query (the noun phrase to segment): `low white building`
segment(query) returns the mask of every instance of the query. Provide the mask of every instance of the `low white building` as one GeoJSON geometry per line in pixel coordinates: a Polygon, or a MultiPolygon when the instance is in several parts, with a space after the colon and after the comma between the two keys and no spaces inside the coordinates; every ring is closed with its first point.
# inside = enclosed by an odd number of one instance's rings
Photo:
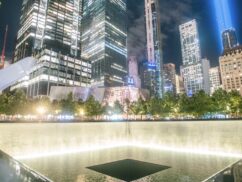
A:
{"type": "Polygon", "coordinates": [[[51,100],[62,100],[67,98],[68,94],[72,93],[73,95],[74,100],[81,100],[85,101],[91,96],[93,96],[99,102],[104,104],[113,105],[115,101],[119,101],[123,106],[125,104],[128,99],[130,102],[134,102],[141,98],[145,100],[149,98],[149,92],[146,90],[133,87],[126,86],[122,87],[106,87],[108,88],[89,87],[83,88],[85,87],[68,87],[52,86],[50,92],[50,96],[49,96],[51,100]]]}

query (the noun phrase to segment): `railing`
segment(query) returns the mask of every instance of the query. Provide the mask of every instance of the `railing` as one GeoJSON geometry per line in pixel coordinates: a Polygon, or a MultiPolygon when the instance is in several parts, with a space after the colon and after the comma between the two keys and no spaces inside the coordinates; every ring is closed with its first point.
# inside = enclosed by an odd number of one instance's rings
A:
{"type": "Polygon", "coordinates": [[[14,159],[13,158],[2,151],[0,149],[0,181],[12,181],[31,182],[52,182],[52,181],[40,174],[34,171],[28,167],[23,164],[22,164],[14,159]]]}
{"type": "Polygon", "coordinates": [[[234,182],[242,182],[242,160],[241,160],[233,164],[222,170],[205,180],[202,182],[225,182],[229,181],[234,182]]]}

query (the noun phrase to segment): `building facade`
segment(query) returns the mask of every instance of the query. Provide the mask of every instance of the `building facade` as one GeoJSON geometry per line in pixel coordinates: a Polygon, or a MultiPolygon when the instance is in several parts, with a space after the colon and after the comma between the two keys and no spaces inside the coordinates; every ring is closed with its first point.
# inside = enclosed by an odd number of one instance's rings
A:
{"type": "Polygon", "coordinates": [[[90,68],[90,64],[80,57],[81,43],[80,45],[81,26],[82,0],[68,0],[64,1],[54,0],[24,0],[22,6],[20,21],[20,26],[17,37],[17,42],[15,50],[14,61],[15,62],[25,57],[30,56],[37,58],[38,62],[37,66],[32,71],[28,78],[24,82],[16,84],[13,88],[21,87],[25,85],[28,95],[33,97],[45,95],[49,95],[50,87],[54,85],[75,86],[85,85],[89,82],[91,73],[90,68]]]}
{"type": "Polygon", "coordinates": [[[128,59],[128,63],[129,67],[128,65],[129,78],[134,81],[133,82],[134,87],[139,88],[141,88],[141,80],[139,76],[138,67],[138,62],[136,58],[136,56],[130,56],[129,61],[128,59]]]}
{"type": "Polygon", "coordinates": [[[204,59],[202,60],[201,56],[201,52],[200,45],[198,29],[196,20],[192,20],[179,26],[180,33],[180,37],[182,52],[182,57],[183,63],[181,69],[181,76],[183,77],[184,83],[184,87],[187,95],[191,96],[201,90],[204,90],[208,95],[209,93],[209,88],[210,90],[209,81],[209,69],[210,65],[208,60],[204,59]]]}
{"type": "Polygon", "coordinates": [[[175,64],[169,63],[168,64],[164,64],[164,91],[165,93],[169,92],[175,94],[176,94],[176,69],[175,64]]]}
{"type": "Polygon", "coordinates": [[[199,63],[190,65],[185,67],[181,67],[181,75],[183,79],[184,85],[185,90],[187,95],[190,96],[191,96],[196,93],[200,91],[200,90],[204,90],[204,85],[203,70],[203,66],[200,61],[199,63]]]}
{"type": "Polygon", "coordinates": [[[146,31],[147,51],[147,55],[148,61],[147,65],[146,78],[147,81],[145,87],[150,90],[152,96],[158,97],[162,98],[164,90],[163,81],[163,62],[162,47],[161,49],[162,44],[160,34],[161,36],[160,29],[160,13],[159,4],[158,0],[145,0],[145,7],[146,27],[146,31]],[[154,70],[149,68],[154,67],[154,70]]]}
{"type": "Polygon", "coordinates": [[[212,94],[217,90],[220,88],[221,88],[221,82],[220,71],[219,67],[212,67],[214,68],[210,68],[209,72],[210,84],[210,94],[212,94]]]}
{"type": "Polygon", "coordinates": [[[177,95],[182,94],[186,93],[185,92],[183,79],[180,75],[176,75],[176,93],[177,95]]]}
{"type": "Polygon", "coordinates": [[[108,105],[113,106],[116,101],[119,101],[122,105],[126,105],[127,104],[127,100],[131,103],[138,101],[139,97],[145,100],[149,99],[149,91],[147,90],[142,89],[138,88],[125,86],[119,87],[110,87],[106,88],[90,87],[89,88],[83,87],[55,87],[55,86],[51,88],[50,96],[51,100],[62,100],[67,98],[69,93],[72,93],[73,95],[74,100],[81,100],[85,101],[91,96],[92,96],[98,101],[104,105],[108,105]]]}
{"type": "Polygon", "coordinates": [[[229,92],[233,90],[235,90],[239,91],[242,96],[242,71],[241,73],[242,67],[242,47],[240,46],[239,46],[235,48],[224,52],[224,53],[220,58],[219,60],[220,64],[220,68],[222,84],[223,89],[224,89],[229,92]]]}
{"type": "Polygon", "coordinates": [[[92,86],[108,87],[115,86],[120,86],[124,84],[124,77],[128,75],[127,68],[127,15],[126,0],[83,0],[83,7],[82,32],[82,46],[81,53],[82,51],[82,56],[90,61],[92,65],[92,86]]]}

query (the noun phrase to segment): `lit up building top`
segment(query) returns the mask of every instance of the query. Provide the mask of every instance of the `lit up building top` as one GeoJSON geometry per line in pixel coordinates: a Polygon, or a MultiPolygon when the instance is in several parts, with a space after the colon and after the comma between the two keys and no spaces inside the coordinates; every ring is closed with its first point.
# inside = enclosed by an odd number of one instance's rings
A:
{"type": "Polygon", "coordinates": [[[181,68],[181,74],[183,78],[184,82],[184,87],[186,92],[188,96],[191,96],[201,90],[204,90],[208,94],[210,89],[209,84],[209,76],[208,78],[209,72],[210,64],[208,60],[204,59],[203,61],[201,57],[201,52],[200,45],[198,29],[196,20],[192,20],[179,26],[180,33],[180,37],[182,52],[182,56],[183,64],[181,68]]]}
{"type": "Polygon", "coordinates": [[[182,55],[183,65],[185,66],[195,64],[201,61],[201,51],[200,46],[198,29],[196,20],[192,20],[179,26],[180,34],[180,38],[182,50],[182,55]]]}
{"type": "Polygon", "coordinates": [[[17,37],[17,43],[15,53],[15,62],[22,58],[33,54],[33,50],[38,50],[44,48],[52,49],[53,51],[60,52],[63,54],[68,54],[71,56],[79,57],[80,53],[80,36],[81,14],[81,9],[82,5],[81,0],[69,0],[65,1],[53,0],[24,0],[22,7],[20,21],[20,26],[17,37]]]}
{"type": "Polygon", "coordinates": [[[127,15],[126,0],[83,0],[83,8],[82,31],[82,36],[81,40],[82,44],[82,56],[90,61],[92,65],[92,85],[99,86],[119,86],[124,84],[124,77],[128,75],[127,68],[127,44],[126,46],[127,38],[127,15]]]}
{"type": "Polygon", "coordinates": [[[235,29],[227,29],[229,30],[225,30],[222,34],[222,38],[224,51],[234,48],[237,46],[238,46],[238,40],[237,38],[235,29]]]}
{"type": "Polygon", "coordinates": [[[151,65],[156,65],[156,67],[155,71],[151,69],[147,68],[149,71],[147,72],[147,76],[150,77],[146,80],[150,79],[150,84],[149,82],[147,83],[146,88],[150,90],[152,96],[161,97],[163,96],[163,62],[161,45],[160,28],[160,13],[159,4],[158,0],[145,0],[145,6],[146,26],[146,30],[147,52],[148,60],[149,64],[147,65],[148,67],[151,65]]]}
{"type": "Polygon", "coordinates": [[[80,57],[81,12],[82,8],[82,0],[67,0],[63,1],[55,0],[24,0],[22,6],[20,21],[20,27],[18,31],[14,59],[14,63],[28,56],[33,56],[38,59],[36,67],[26,80],[24,80],[11,88],[17,88],[22,87],[26,88],[28,95],[33,97],[37,96],[48,95],[50,90],[51,86],[75,86],[88,85],[91,73],[90,67],[92,66],[80,57]]]}

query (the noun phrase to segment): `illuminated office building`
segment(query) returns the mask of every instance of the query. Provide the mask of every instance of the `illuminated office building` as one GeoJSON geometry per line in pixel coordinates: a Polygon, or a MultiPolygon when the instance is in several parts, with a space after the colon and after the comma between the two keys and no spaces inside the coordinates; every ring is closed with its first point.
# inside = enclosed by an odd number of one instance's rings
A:
{"type": "Polygon", "coordinates": [[[160,13],[159,4],[158,0],[145,0],[145,5],[146,27],[146,32],[147,50],[148,62],[146,65],[145,80],[145,88],[149,89],[151,93],[151,96],[160,97],[160,99],[163,95],[164,90],[163,85],[163,62],[161,45],[160,28],[160,13]]]}
{"type": "Polygon", "coordinates": [[[14,63],[28,56],[34,56],[37,60],[38,64],[32,71],[28,78],[14,86],[14,88],[22,87],[26,88],[28,95],[33,97],[37,96],[48,95],[51,88],[51,86],[85,86],[89,85],[91,73],[90,69],[91,65],[80,57],[80,37],[82,0],[67,0],[63,1],[57,0],[24,0],[22,6],[20,21],[20,27],[18,32],[14,58],[14,63]]]}
{"type": "Polygon", "coordinates": [[[179,26],[180,33],[180,37],[182,52],[182,56],[183,64],[181,68],[181,74],[183,78],[184,82],[184,87],[187,94],[187,95],[191,96],[201,90],[203,90],[207,93],[209,93],[210,88],[209,83],[209,71],[210,65],[209,61],[205,59],[203,61],[201,57],[201,52],[200,45],[198,29],[196,20],[192,20],[179,26]]]}
{"type": "Polygon", "coordinates": [[[195,64],[201,61],[201,51],[200,46],[198,29],[196,20],[192,20],[179,26],[180,34],[180,38],[182,50],[182,54],[183,66],[187,66],[190,65],[195,64]]]}
{"type": "Polygon", "coordinates": [[[126,0],[83,0],[83,8],[82,31],[82,35],[81,39],[82,45],[82,51],[81,49],[82,56],[90,61],[92,65],[92,86],[105,87],[120,86],[124,84],[124,77],[128,75],[127,68],[127,44],[126,46],[127,38],[127,15],[126,0]]]}

